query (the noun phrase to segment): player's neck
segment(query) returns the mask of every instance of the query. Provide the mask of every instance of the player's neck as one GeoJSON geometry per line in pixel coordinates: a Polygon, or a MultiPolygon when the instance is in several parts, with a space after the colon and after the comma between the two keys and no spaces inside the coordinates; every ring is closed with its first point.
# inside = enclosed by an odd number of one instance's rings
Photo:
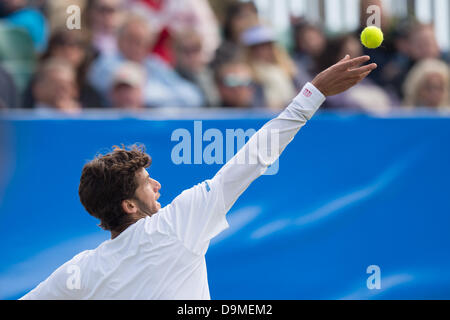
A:
{"type": "Polygon", "coordinates": [[[141,219],[143,218],[141,217],[136,217],[119,228],[111,231],[111,238],[112,240],[116,238],[123,232],[132,225],[141,219]]]}

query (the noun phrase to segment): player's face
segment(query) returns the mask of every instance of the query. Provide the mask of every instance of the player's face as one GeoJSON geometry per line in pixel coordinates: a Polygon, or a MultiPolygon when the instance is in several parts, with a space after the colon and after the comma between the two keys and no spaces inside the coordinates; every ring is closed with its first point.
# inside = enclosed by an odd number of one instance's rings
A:
{"type": "Polygon", "coordinates": [[[159,182],[151,178],[146,170],[143,168],[135,174],[139,185],[136,191],[135,195],[138,200],[137,204],[141,212],[142,213],[148,216],[150,216],[158,212],[161,208],[161,204],[157,201],[160,196],[159,190],[162,188],[159,182]]]}

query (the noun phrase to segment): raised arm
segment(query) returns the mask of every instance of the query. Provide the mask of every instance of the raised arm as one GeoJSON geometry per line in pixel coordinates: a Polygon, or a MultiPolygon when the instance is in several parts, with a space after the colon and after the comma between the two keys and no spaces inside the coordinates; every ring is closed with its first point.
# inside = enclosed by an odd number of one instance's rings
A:
{"type": "Polygon", "coordinates": [[[238,198],[253,181],[265,172],[268,167],[276,160],[298,132],[314,114],[328,96],[343,92],[360,81],[376,68],[376,64],[358,67],[368,61],[370,57],[362,57],[350,60],[349,56],[317,76],[312,82],[307,84],[302,91],[287,108],[276,118],[269,122],[253,136],[247,144],[211,179],[203,182],[183,192],[152,219],[148,219],[146,228],[150,230],[156,228],[159,232],[173,235],[183,242],[186,248],[197,254],[205,254],[211,239],[229,226],[226,220],[226,214],[238,198]]]}
{"type": "Polygon", "coordinates": [[[378,65],[372,64],[359,67],[371,59],[367,56],[351,59],[347,55],[343,60],[319,74],[312,82],[307,84],[295,99],[280,115],[263,126],[249,141],[217,174],[212,180],[220,185],[223,192],[225,210],[228,211],[239,197],[255,179],[262,175],[278,158],[299,131],[314,114],[325,100],[327,96],[335,95],[347,90],[365,78],[378,65]]]}

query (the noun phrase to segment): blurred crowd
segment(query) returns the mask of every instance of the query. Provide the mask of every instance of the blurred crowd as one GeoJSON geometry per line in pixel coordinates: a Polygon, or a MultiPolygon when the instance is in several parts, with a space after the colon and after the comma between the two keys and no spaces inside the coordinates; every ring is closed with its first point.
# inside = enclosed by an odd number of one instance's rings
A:
{"type": "MultiPolygon", "coordinates": [[[[386,39],[382,47],[375,50],[366,50],[359,41],[360,30],[345,34],[331,35],[320,25],[314,24],[302,17],[291,17],[291,45],[287,48],[281,45],[276,33],[267,22],[262,19],[255,4],[250,1],[221,1],[221,5],[207,0],[2,0],[0,4],[0,108],[31,108],[42,111],[57,110],[69,113],[76,113],[88,108],[112,108],[134,110],[154,108],[247,108],[279,111],[288,104],[306,82],[311,81],[317,73],[332,65],[348,54],[354,57],[368,53],[379,67],[371,76],[344,94],[328,98],[324,108],[379,113],[384,113],[396,108],[450,108],[450,56],[440,48],[432,25],[423,24],[412,18],[401,20],[390,17],[386,11],[382,17],[382,26],[386,39]],[[67,11],[68,7],[75,4],[81,9],[81,29],[69,29],[67,21],[75,11],[67,11]]],[[[369,4],[382,4],[375,0],[361,0],[361,26],[365,25],[368,17],[365,10],[369,4]]]]}

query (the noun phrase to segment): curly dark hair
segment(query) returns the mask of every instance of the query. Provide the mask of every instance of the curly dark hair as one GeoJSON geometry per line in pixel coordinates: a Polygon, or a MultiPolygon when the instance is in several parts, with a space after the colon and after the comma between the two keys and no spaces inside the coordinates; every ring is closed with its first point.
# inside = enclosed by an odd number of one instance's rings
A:
{"type": "Polygon", "coordinates": [[[123,210],[121,205],[123,200],[134,199],[136,190],[138,186],[136,179],[136,172],[143,168],[148,168],[152,161],[150,156],[145,153],[145,147],[136,144],[128,148],[115,146],[112,152],[105,155],[99,155],[83,167],[79,188],[79,194],[81,202],[89,214],[100,220],[100,225],[104,230],[115,231],[121,231],[131,223],[129,216],[123,210]]]}

